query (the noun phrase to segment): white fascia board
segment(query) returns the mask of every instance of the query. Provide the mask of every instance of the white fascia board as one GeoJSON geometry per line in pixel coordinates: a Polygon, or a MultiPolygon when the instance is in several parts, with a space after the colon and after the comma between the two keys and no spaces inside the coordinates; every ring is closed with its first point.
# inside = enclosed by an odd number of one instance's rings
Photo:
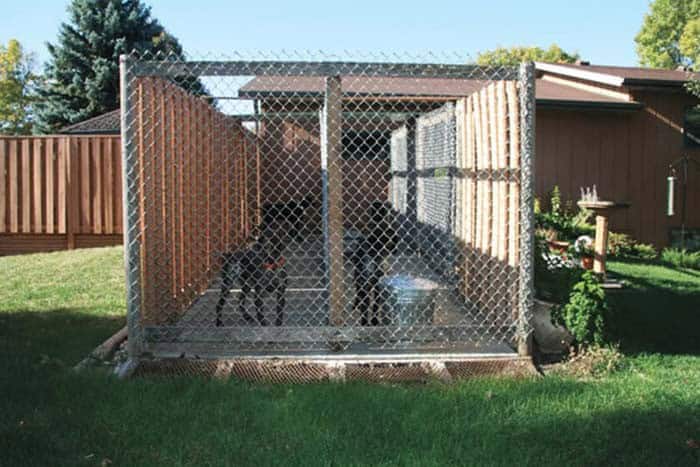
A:
{"type": "Polygon", "coordinates": [[[561,66],[555,64],[539,62],[535,62],[536,69],[547,72],[570,77],[586,80],[618,87],[622,86],[624,83],[624,78],[618,76],[595,72],[586,70],[581,67],[576,68],[561,66]]]}

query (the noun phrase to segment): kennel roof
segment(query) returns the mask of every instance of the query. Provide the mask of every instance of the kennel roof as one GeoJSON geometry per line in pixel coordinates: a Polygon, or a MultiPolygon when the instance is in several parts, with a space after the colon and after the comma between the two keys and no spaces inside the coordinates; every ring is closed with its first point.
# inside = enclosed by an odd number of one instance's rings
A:
{"type": "MultiPolygon", "coordinates": [[[[482,80],[446,78],[382,77],[360,76],[347,76],[342,78],[342,92],[347,95],[425,98],[450,98],[467,96],[479,90],[490,82],[482,80]]],[[[248,82],[239,89],[239,98],[259,99],[279,97],[321,97],[325,87],[324,77],[314,76],[258,76],[248,82]]],[[[536,85],[536,97],[538,104],[567,104],[631,104],[620,99],[549,81],[538,79],[536,85]]]]}

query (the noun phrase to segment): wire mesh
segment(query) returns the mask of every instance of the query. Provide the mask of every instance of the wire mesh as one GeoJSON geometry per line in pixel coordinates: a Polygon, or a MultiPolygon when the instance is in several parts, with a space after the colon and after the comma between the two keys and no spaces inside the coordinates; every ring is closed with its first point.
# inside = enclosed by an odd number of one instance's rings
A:
{"type": "Polygon", "coordinates": [[[263,54],[223,60],[179,60],[172,57],[122,57],[122,112],[129,323],[131,354],[182,351],[223,354],[306,352],[448,351],[465,353],[503,351],[527,334],[531,265],[526,241],[531,232],[522,203],[531,199],[531,184],[521,182],[532,164],[529,145],[532,113],[523,112],[523,92],[533,92],[524,83],[533,76],[513,68],[482,68],[451,59],[364,55],[356,62],[333,56],[263,54]]]}

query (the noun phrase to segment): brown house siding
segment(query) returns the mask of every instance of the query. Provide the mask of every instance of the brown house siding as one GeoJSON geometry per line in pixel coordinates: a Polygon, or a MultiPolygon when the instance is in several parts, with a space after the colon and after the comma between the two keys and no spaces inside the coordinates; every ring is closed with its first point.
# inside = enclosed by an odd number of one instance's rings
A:
{"type": "MultiPolygon", "coordinates": [[[[274,120],[270,123],[263,121],[261,128],[261,198],[261,203],[274,203],[294,201],[300,202],[304,197],[310,204],[305,221],[310,228],[320,228],[322,224],[322,185],[320,131],[320,125],[317,118],[297,118],[288,120],[274,120]]],[[[366,221],[366,215],[372,202],[379,199],[387,201],[390,176],[390,161],[365,159],[344,159],[342,163],[343,185],[343,215],[346,227],[361,228],[366,221]]],[[[369,127],[358,125],[359,130],[369,127]]]]}
{"type": "MultiPolygon", "coordinates": [[[[665,247],[669,242],[670,229],[680,226],[680,190],[676,195],[677,215],[671,218],[666,216],[666,180],[669,164],[685,154],[700,156],[700,150],[684,148],[682,130],[684,109],[694,101],[681,92],[655,91],[632,91],[633,99],[643,104],[643,109],[626,112],[615,112],[537,108],[537,131],[536,186],[537,196],[544,201],[555,184],[559,186],[565,199],[578,200],[581,187],[596,184],[601,197],[631,202],[631,208],[614,214],[611,220],[611,228],[615,231],[628,233],[641,241],[665,247]]],[[[691,173],[688,194],[688,228],[700,228],[700,176],[691,173]]]]}

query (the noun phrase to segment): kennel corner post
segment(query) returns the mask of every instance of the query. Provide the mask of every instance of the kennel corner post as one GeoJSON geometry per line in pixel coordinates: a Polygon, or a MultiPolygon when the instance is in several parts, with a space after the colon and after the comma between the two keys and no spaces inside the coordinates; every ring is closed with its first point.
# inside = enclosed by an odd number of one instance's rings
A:
{"type": "Polygon", "coordinates": [[[530,356],[532,352],[531,345],[531,319],[533,311],[534,279],[534,193],[535,159],[535,62],[525,62],[520,65],[519,74],[520,111],[521,153],[521,181],[520,212],[521,216],[520,263],[520,300],[517,321],[517,329],[518,353],[522,356],[530,356]]]}
{"type": "Polygon", "coordinates": [[[323,120],[324,137],[323,158],[327,179],[325,190],[324,208],[327,209],[327,230],[326,235],[329,297],[330,315],[330,323],[335,326],[341,326],[344,321],[344,289],[343,278],[344,274],[343,235],[343,181],[341,153],[342,149],[342,93],[340,76],[328,76],[325,80],[325,90],[323,120]]]}
{"type": "Polygon", "coordinates": [[[124,253],[128,339],[128,349],[129,358],[133,361],[137,361],[142,349],[142,335],[140,327],[141,307],[140,249],[139,220],[139,176],[138,159],[135,141],[135,112],[134,91],[133,87],[135,78],[134,69],[136,60],[128,55],[120,55],[120,107],[121,139],[123,198],[124,253]]]}

